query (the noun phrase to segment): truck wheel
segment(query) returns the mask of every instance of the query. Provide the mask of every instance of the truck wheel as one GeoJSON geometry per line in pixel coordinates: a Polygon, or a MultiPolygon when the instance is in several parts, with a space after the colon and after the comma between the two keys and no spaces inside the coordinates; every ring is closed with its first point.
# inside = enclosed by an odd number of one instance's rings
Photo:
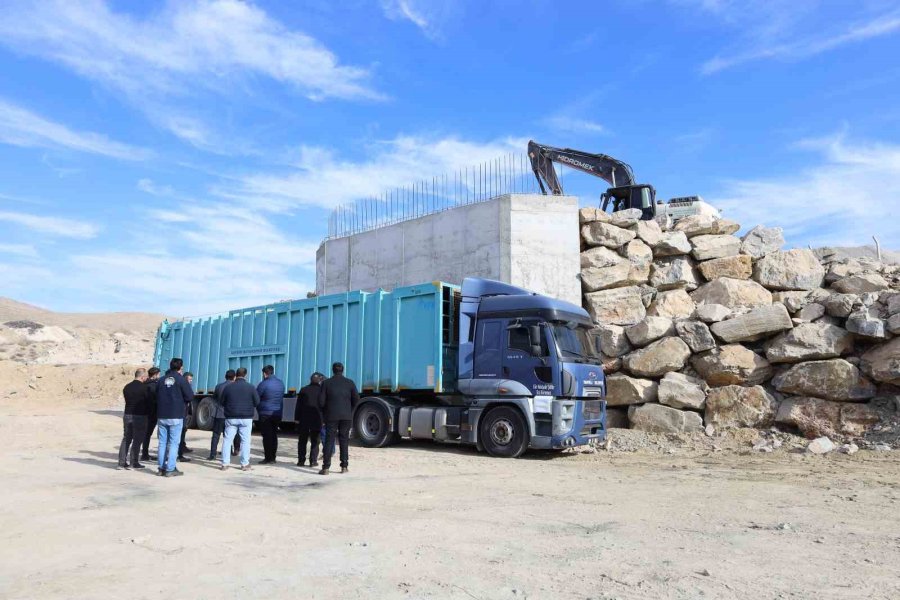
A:
{"type": "Polygon", "coordinates": [[[213,430],[216,409],[212,398],[207,397],[202,399],[194,409],[193,420],[194,426],[199,429],[209,431],[213,430]]]}
{"type": "Polygon", "coordinates": [[[375,402],[367,402],[358,409],[355,416],[354,429],[358,438],[363,446],[375,448],[387,446],[395,439],[390,427],[390,417],[387,410],[381,405],[375,402]]]}
{"type": "Polygon", "coordinates": [[[502,406],[489,411],[481,420],[479,427],[479,438],[484,448],[488,454],[495,457],[514,458],[524,453],[529,444],[530,438],[526,423],[519,410],[511,407],[502,406]]]}

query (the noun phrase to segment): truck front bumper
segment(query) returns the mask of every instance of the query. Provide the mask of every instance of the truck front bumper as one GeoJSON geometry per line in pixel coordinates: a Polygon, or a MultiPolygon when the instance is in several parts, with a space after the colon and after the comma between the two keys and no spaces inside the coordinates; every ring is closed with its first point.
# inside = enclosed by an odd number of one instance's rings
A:
{"type": "Polygon", "coordinates": [[[560,404],[560,408],[564,410],[567,404],[572,408],[570,419],[554,406],[553,419],[553,436],[533,436],[529,447],[537,449],[561,449],[586,445],[596,441],[602,441],[606,439],[606,402],[602,400],[576,400],[572,401],[556,400],[560,404]],[[565,429],[560,432],[560,425],[564,425],[565,429]]]}

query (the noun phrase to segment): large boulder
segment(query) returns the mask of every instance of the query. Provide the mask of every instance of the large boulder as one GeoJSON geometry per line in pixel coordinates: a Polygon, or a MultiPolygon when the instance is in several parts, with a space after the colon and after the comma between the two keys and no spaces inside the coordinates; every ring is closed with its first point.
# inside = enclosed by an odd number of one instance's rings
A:
{"type": "Polygon", "coordinates": [[[736,255],[739,253],[741,245],[740,239],[734,236],[728,235],[700,235],[691,239],[692,249],[692,254],[695,259],[702,261],[736,255]]]}
{"type": "Polygon", "coordinates": [[[631,377],[620,372],[606,377],[606,401],[608,406],[623,406],[657,401],[658,382],[650,380],[631,377]]]}
{"type": "Polygon", "coordinates": [[[646,281],[649,270],[646,266],[642,269],[633,267],[627,260],[621,263],[607,267],[582,269],[581,274],[582,287],[585,292],[591,292],[615,288],[637,285],[646,281]]]}
{"type": "Polygon", "coordinates": [[[850,313],[845,324],[846,329],[860,337],[866,338],[872,340],[883,340],[891,337],[886,321],[881,318],[882,312],[877,306],[871,306],[850,313]]]}
{"type": "Polygon", "coordinates": [[[802,323],[771,341],[766,352],[767,359],[773,363],[792,363],[811,360],[817,360],[835,358],[852,352],[854,345],[853,335],[840,327],[825,323],[802,323]]]}
{"type": "Polygon", "coordinates": [[[767,288],[778,290],[811,290],[821,287],[825,273],[824,269],[812,251],[807,249],[795,249],[787,251],[770,253],[755,263],[753,278],[767,288]]]}
{"type": "Polygon", "coordinates": [[[626,258],[636,267],[649,267],[652,261],[653,257],[652,251],[650,247],[640,239],[634,239],[625,246],[624,253],[626,258]]]}
{"type": "Polygon", "coordinates": [[[830,294],[823,302],[827,314],[834,317],[843,318],[848,317],[859,303],[859,297],[854,294],[830,294]]]}
{"type": "Polygon", "coordinates": [[[633,228],[638,238],[647,244],[651,248],[655,247],[662,239],[663,233],[658,223],[654,220],[641,220],[633,228]]]}
{"type": "Polygon", "coordinates": [[[708,387],[703,380],[675,372],[668,372],[661,380],[658,387],[658,401],[673,408],[701,410],[704,408],[708,387]]]}
{"type": "Polygon", "coordinates": [[[783,230],[779,227],[775,227],[769,228],[761,226],[756,226],[743,236],[741,247],[741,253],[748,255],[755,259],[759,259],[773,252],[779,251],[785,243],[783,235],[783,230]]]}
{"type": "Polygon", "coordinates": [[[664,232],[657,243],[653,247],[654,256],[658,257],[688,254],[692,248],[690,243],[683,232],[664,232]]]}
{"type": "Polygon", "coordinates": [[[628,411],[628,415],[631,428],[644,431],[666,433],[682,433],[700,431],[703,425],[702,419],[698,413],[680,410],[658,404],[645,404],[641,406],[631,406],[628,411]]]}
{"type": "Polygon", "coordinates": [[[875,273],[862,273],[854,275],[846,276],[834,282],[831,287],[839,293],[858,294],[862,294],[868,292],[876,292],[890,288],[886,279],[879,274],[875,273]]]}
{"type": "Polygon", "coordinates": [[[729,385],[711,389],[707,395],[705,409],[705,421],[707,425],[712,425],[716,428],[743,427],[765,427],[771,425],[775,417],[776,403],[775,399],[761,386],[746,387],[737,385],[729,385]]]}
{"type": "Polygon", "coordinates": [[[711,327],[712,333],[727,343],[743,341],[753,341],[794,327],[786,308],[781,304],[772,304],[772,305],[756,308],[745,314],[739,315],[727,320],[715,323],[711,327]]]}
{"type": "Polygon", "coordinates": [[[636,375],[646,377],[659,377],[670,371],[677,371],[683,368],[691,354],[690,349],[684,341],[677,337],[667,337],[652,343],[644,348],[635,351],[625,356],[623,362],[624,368],[636,375]]]}
{"type": "Polygon", "coordinates": [[[595,222],[610,222],[610,215],[604,211],[598,208],[581,208],[579,211],[579,224],[582,225],[589,224],[595,222]]]}
{"type": "Polygon", "coordinates": [[[697,353],[709,350],[716,346],[716,342],[707,325],[701,321],[691,320],[678,320],[675,325],[676,331],[680,338],[685,341],[694,353],[697,353]]]}
{"type": "Polygon", "coordinates": [[[889,332],[895,335],[900,335],[900,313],[895,314],[888,318],[887,323],[887,327],[889,332]]]}
{"type": "Polygon", "coordinates": [[[813,302],[805,306],[796,313],[796,318],[801,321],[806,322],[812,322],[824,316],[825,314],[825,306],[819,303],[813,302]]]}
{"type": "Polygon", "coordinates": [[[731,309],[744,308],[753,308],[761,306],[767,306],[772,304],[772,294],[757,282],[749,280],[742,280],[723,277],[706,283],[691,293],[691,298],[698,304],[719,304],[731,309]]]}
{"type": "Polygon", "coordinates": [[[582,237],[587,244],[591,246],[602,246],[610,248],[619,248],[635,238],[636,234],[632,231],[620,228],[610,224],[597,221],[583,226],[581,231],[582,237]]]}
{"type": "MultiPolygon", "coordinates": [[[[789,312],[793,313],[798,311],[809,303],[812,292],[806,290],[802,291],[777,291],[772,294],[773,302],[783,304],[789,312]]],[[[830,293],[824,290],[825,298],[830,293]]]]}
{"type": "Polygon", "coordinates": [[[876,387],[862,376],[858,368],[844,359],[829,359],[831,360],[813,361],[796,364],[787,371],[778,375],[773,379],[773,383],[778,391],[799,396],[810,396],[837,401],[860,401],[875,397],[876,387]]]}
{"type": "Polygon", "coordinates": [[[806,437],[811,439],[823,436],[838,438],[845,436],[859,437],[881,420],[877,410],[868,404],[844,403],[806,397],[796,397],[783,400],[779,406],[775,419],[777,423],[794,426],[806,437]]]}
{"type": "Polygon", "coordinates": [[[626,259],[613,250],[600,246],[599,247],[591,248],[581,253],[580,260],[582,269],[591,268],[603,268],[618,265],[624,263],[626,259]]]}
{"type": "Polygon", "coordinates": [[[701,304],[696,307],[695,313],[698,319],[708,324],[722,321],[732,316],[732,309],[719,304],[710,303],[708,304],[701,304]]]}
{"type": "Polygon", "coordinates": [[[709,281],[723,277],[728,277],[734,279],[749,279],[752,274],[752,259],[747,255],[740,254],[705,261],[699,264],[699,269],[704,278],[709,281]]]}
{"type": "Polygon", "coordinates": [[[669,257],[655,260],[652,264],[649,280],[650,285],[661,291],[680,288],[690,290],[698,288],[698,279],[692,261],[686,257],[669,257]]]}
{"type": "Polygon", "coordinates": [[[599,323],[593,331],[598,340],[601,353],[610,357],[616,357],[621,356],[631,351],[631,346],[628,340],[623,327],[604,323],[599,323]]]}
{"type": "Polygon", "coordinates": [[[640,322],[625,329],[625,332],[629,340],[634,346],[641,347],[646,345],[663,337],[673,335],[675,331],[672,319],[664,317],[652,316],[648,316],[640,322]]]}
{"type": "Polygon", "coordinates": [[[655,299],[650,305],[648,309],[647,314],[654,316],[668,317],[673,319],[686,318],[690,318],[693,314],[696,307],[694,302],[685,290],[681,289],[675,289],[661,292],[657,294],[655,299]]]}
{"type": "Polygon", "coordinates": [[[739,385],[755,385],[763,383],[772,377],[773,370],[770,364],[766,359],[740,344],[729,344],[695,356],[691,360],[691,365],[710,386],[739,385]]]}
{"type": "Polygon", "coordinates": [[[900,386],[900,338],[895,338],[882,345],[874,347],[861,356],[860,367],[869,376],[877,381],[900,386]]]}
{"type": "Polygon", "coordinates": [[[598,291],[585,294],[587,308],[593,320],[597,323],[620,325],[632,325],[641,321],[646,315],[646,310],[642,301],[641,289],[635,286],[598,291]]]}
{"type": "Polygon", "coordinates": [[[673,230],[683,232],[689,238],[700,235],[716,233],[718,228],[716,223],[717,219],[711,215],[700,215],[698,214],[685,217],[681,219],[674,225],[673,230]]]}
{"type": "Polygon", "coordinates": [[[625,228],[633,226],[640,220],[643,213],[641,209],[635,208],[631,208],[629,209],[620,210],[610,214],[610,224],[618,227],[625,228]]]}

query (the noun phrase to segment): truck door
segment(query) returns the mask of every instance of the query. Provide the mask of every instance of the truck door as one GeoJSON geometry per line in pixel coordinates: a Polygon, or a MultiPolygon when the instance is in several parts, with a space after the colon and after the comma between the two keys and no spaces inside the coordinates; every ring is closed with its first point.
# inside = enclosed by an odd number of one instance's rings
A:
{"type": "Polygon", "coordinates": [[[503,347],[502,333],[505,333],[504,329],[505,321],[500,319],[484,319],[477,322],[473,367],[474,378],[497,379],[501,377],[501,359],[503,347]]]}
{"type": "Polygon", "coordinates": [[[506,328],[504,339],[504,348],[502,366],[502,376],[507,379],[512,379],[524,385],[536,395],[553,395],[555,387],[553,374],[554,370],[548,346],[546,328],[541,326],[537,320],[514,320],[506,328]]]}

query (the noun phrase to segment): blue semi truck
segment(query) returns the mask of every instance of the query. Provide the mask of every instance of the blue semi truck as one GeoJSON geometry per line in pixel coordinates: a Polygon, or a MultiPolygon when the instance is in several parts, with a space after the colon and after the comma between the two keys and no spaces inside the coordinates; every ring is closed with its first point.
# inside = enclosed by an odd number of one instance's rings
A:
{"type": "Polygon", "coordinates": [[[594,324],[582,307],[500,282],[468,277],[461,286],[435,282],[370,293],[356,291],[240,309],[219,315],[162,323],[157,333],[154,363],[164,370],[171,357],[182,357],[186,369],[195,373],[194,427],[211,429],[214,405],[210,396],[228,368],[247,367],[251,383],[259,382],[263,365],[271,364],[286,386],[284,421],[293,421],[297,392],[316,370],[329,375],[332,362],[345,363],[345,374],[355,380],[362,394],[353,419],[354,434],[363,446],[383,447],[401,438],[472,444],[494,456],[517,457],[529,448],[560,449],[584,445],[606,437],[605,381],[601,362],[590,332],[594,324]]]}

